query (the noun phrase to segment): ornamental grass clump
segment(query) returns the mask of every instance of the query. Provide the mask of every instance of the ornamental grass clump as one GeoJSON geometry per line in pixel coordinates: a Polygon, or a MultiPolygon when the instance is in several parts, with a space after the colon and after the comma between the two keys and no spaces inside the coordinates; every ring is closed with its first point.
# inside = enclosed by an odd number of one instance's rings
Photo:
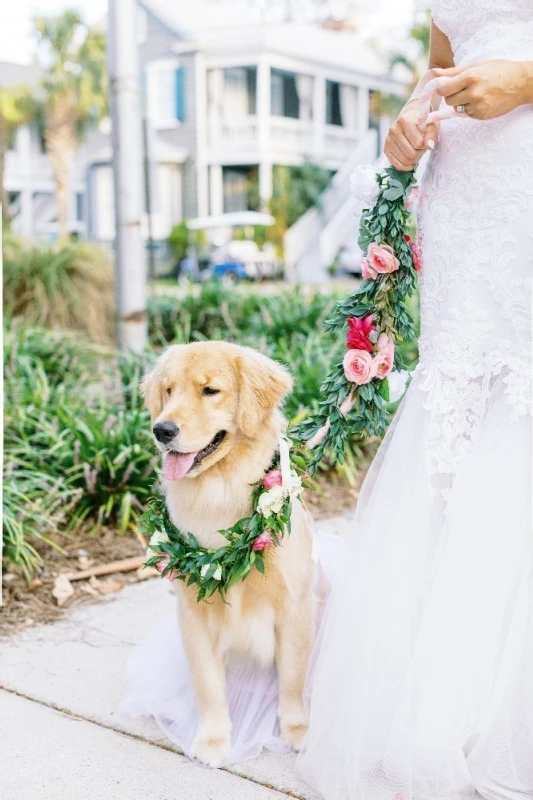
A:
{"type": "Polygon", "coordinates": [[[86,333],[91,341],[102,344],[112,344],[115,339],[115,309],[113,268],[108,254],[101,248],[83,243],[74,242],[61,245],[37,246],[10,239],[3,244],[3,278],[4,308],[8,316],[23,318],[26,323],[56,330],[70,330],[86,333]]]}

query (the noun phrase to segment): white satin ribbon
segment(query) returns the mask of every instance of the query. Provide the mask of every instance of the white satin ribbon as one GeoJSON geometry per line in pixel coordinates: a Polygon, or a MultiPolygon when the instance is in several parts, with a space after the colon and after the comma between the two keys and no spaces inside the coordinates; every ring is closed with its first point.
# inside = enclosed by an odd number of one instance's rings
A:
{"type": "Polygon", "coordinates": [[[290,451],[289,442],[284,437],[280,436],[279,439],[280,468],[282,479],[282,486],[288,490],[290,489],[291,481],[290,451]]]}
{"type": "MultiPolygon", "coordinates": [[[[440,102],[442,96],[437,92],[440,88],[452,79],[445,77],[430,79],[423,89],[420,98],[418,126],[424,132],[428,124],[440,120],[440,121],[455,117],[468,117],[467,113],[460,113],[456,111],[454,107],[446,105],[433,112],[430,111],[433,95],[437,94],[440,102]]],[[[432,74],[430,70],[427,74],[428,78],[432,74]]]]}
{"type": "MultiPolygon", "coordinates": [[[[282,477],[282,486],[290,491],[292,479],[291,473],[290,454],[290,446],[288,442],[284,437],[280,436],[279,439],[280,469],[282,477]]],[[[314,563],[317,564],[319,560],[319,542],[315,523],[313,518],[302,500],[302,507],[306,520],[312,547],[311,556],[314,563]]]]}

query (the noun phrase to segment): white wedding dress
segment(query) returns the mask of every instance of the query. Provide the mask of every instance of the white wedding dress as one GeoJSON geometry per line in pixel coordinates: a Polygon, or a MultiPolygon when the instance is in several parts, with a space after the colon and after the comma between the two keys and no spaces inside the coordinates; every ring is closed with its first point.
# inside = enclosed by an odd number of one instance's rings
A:
{"type": "MultiPolygon", "coordinates": [[[[530,104],[489,122],[458,118],[443,122],[420,189],[419,228],[422,248],[420,361],[408,393],[372,466],[359,501],[346,573],[333,591],[321,637],[311,693],[310,730],[297,765],[304,778],[328,800],[464,800],[478,793],[488,800],[525,800],[533,797],[533,578],[531,382],[532,372],[533,180],[533,109],[530,104]]],[[[488,59],[533,60],[533,0],[434,0],[433,20],[450,39],[457,65],[488,59]]]]}

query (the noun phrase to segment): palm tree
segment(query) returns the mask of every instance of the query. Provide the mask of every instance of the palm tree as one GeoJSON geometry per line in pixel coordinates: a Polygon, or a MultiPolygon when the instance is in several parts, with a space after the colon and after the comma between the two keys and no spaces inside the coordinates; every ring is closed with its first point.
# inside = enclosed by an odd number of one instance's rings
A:
{"type": "Polygon", "coordinates": [[[391,71],[400,64],[407,71],[411,88],[415,87],[423,73],[427,68],[430,45],[430,36],[431,12],[426,9],[420,9],[416,11],[408,36],[412,46],[408,55],[405,51],[398,51],[393,53],[389,62],[391,71]]]}
{"type": "Polygon", "coordinates": [[[64,240],[68,235],[68,214],[69,180],[74,156],[89,126],[100,120],[107,108],[107,77],[105,55],[105,38],[102,31],[87,27],[76,9],[68,9],[56,17],[35,17],[33,23],[38,42],[38,51],[45,76],[41,85],[46,150],[54,171],[58,208],[59,237],[64,240]]]}
{"type": "Polygon", "coordinates": [[[9,205],[9,197],[5,185],[5,160],[10,142],[18,127],[29,121],[34,111],[34,105],[29,90],[24,86],[15,85],[13,86],[0,86],[0,200],[2,207],[2,215],[4,224],[7,228],[10,224],[9,205]]]}

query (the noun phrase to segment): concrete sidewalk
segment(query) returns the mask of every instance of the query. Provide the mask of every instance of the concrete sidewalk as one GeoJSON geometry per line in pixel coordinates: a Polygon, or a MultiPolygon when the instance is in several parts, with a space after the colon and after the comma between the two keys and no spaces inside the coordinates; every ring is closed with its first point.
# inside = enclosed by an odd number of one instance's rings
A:
{"type": "MultiPolygon", "coordinates": [[[[152,630],[155,620],[175,610],[175,599],[167,582],[155,579],[128,587],[97,602],[79,606],[58,623],[32,628],[0,643],[0,794],[3,800],[150,800],[223,800],[226,796],[236,800],[273,800],[287,796],[310,800],[319,800],[318,796],[301,782],[294,771],[294,755],[265,752],[256,759],[224,770],[208,770],[185,759],[152,721],[132,718],[120,711],[124,688],[125,665],[133,647],[152,630]]],[[[338,533],[348,522],[346,516],[320,523],[320,529],[338,533]]]]}

